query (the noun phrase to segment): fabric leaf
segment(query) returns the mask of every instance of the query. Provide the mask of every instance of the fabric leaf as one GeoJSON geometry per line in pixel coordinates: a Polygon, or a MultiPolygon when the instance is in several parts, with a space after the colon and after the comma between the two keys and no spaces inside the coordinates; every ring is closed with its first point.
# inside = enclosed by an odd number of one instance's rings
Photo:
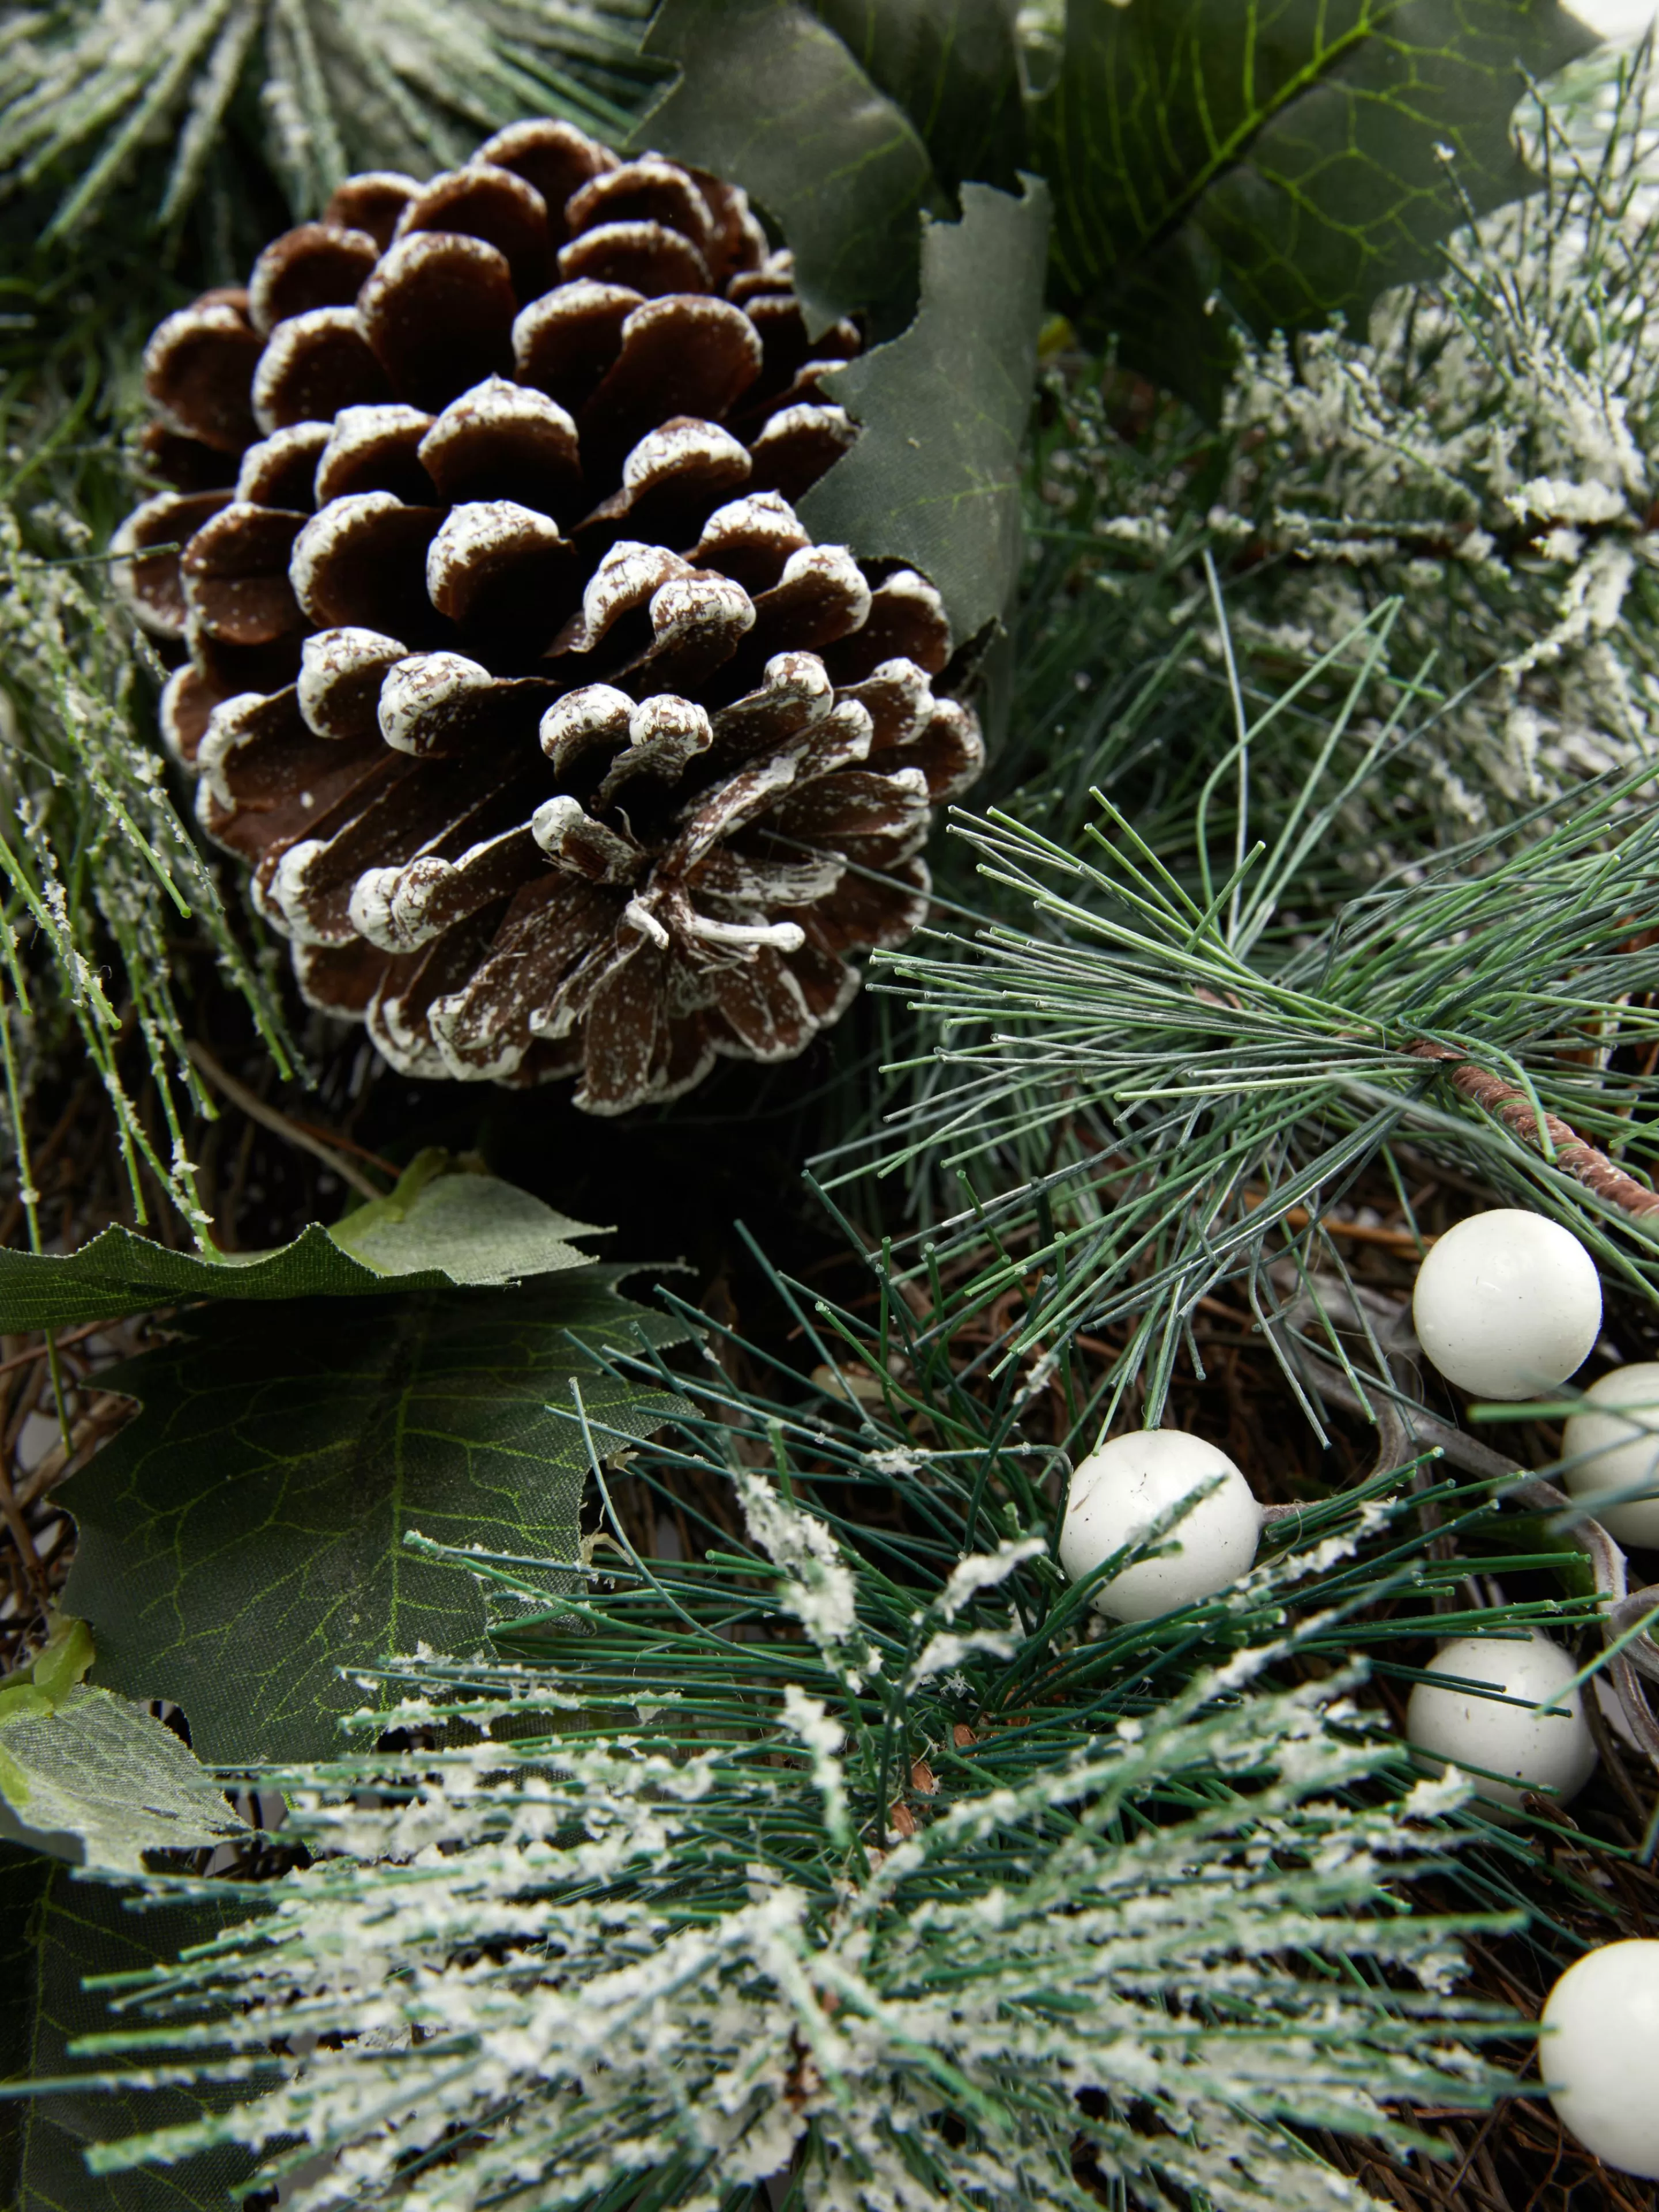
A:
{"type": "Polygon", "coordinates": [[[492,1176],[453,1170],[447,1155],[430,1150],[417,1156],[392,1193],[356,1210],[328,1231],[333,1243],[382,1279],[436,1272],[454,1285],[486,1286],[592,1263],[566,1239],[605,1233],[555,1211],[533,1195],[492,1176]]]}
{"type": "Polygon", "coordinates": [[[1127,360],[1192,397],[1213,403],[1231,358],[1228,323],[1235,314],[1257,333],[1322,324],[1335,313],[1360,323],[1381,289],[1432,270],[1436,244],[1469,217],[1526,193],[1535,183],[1511,140],[1510,118],[1530,76],[1548,75],[1596,41],[1556,0],[1167,0],[1122,8],[1109,0],[1071,0],[1060,75],[1033,114],[1033,161],[1050,179],[1056,202],[1055,278],[1061,300],[1091,336],[1120,331],[1127,360]]]}
{"type": "MultiPolygon", "coordinates": [[[[276,1329],[266,1314],[223,1304],[189,1316],[191,1335],[100,1376],[101,1386],[138,1397],[143,1411],[61,1492],[80,1534],[64,1603],[94,1626],[99,1681],[140,1701],[166,1696],[183,1706],[198,1754],[214,1765],[308,1757],[333,1747],[337,1717],[362,1706],[364,1692],[338,1674],[424,1644],[447,1652],[477,1650],[489,1628],[483,1598],[472,1579],[422,1559],[403,1541],[411,1530],[451,1544],[574,1564],[587,1449],[570,1389],[578,1381],[599,1450],[616,1450],[607,1429],[642,1438],[684,1407],[674,1395],[604,1374],[597,1353],[683,1338],[684,1328],[618,1296],[616,1271],[592,1267],[506,1294],[452,1293],[290,1305],[276,1329]]],[[[550,1597],[575,1587],[574,1575],[548,1572],[550,1597]]]]}
{"type": "Polygon", "coordinates": [[[58,1704],[31,1685],[0,1691],[0,1835],[68,1861],[114,1872],[141,1873],[147,1850],[203,1848],[246,1830],[217,1784],[174,1734],[142,1707],[102,1689],[76,1686],[58,1704]]]}
{"type": "Polygon", "coordinates": [[[875,87],[902,110],[927,147],[935,176],[952,194],[966,181],[982,181],[1012,190],[1024,155],[1025,128],[1016,27],[1017,7],[1009,0],[813,0],[815,13],[836,33],[875,87]]]}
{"type": "MultiPolygon", "coordinates": [[[[119,1889],[106,1881],[80,1876],[62,1863],[0,1842],[0,2081],[64,2077],[98,2070],[98,2060],[68,2057],[70,2042],[118,2025],[102,1992],[82,1986],[87,1977],[144,1971],[210,1937],[248,1911],[247,1892],[227,1893],[224,1901],[148,1902],[143,1911],[132,1910],[119,1889]]],[[[70,2087],[0,2105],[0,2202],[11,2212],[236,2212],[233,2188],[252,2171],[253,2160],[238,2146],[226,2144],[172,2165],[94,2176],[84,2165],[86,2146],[142,2129],[182,2124],[230,2100],[224,2090],[192,2087],[108,2093],[70,2087]]]]}
{"type": "Polygon", "coordinates": [[[800,0],[663,0],[645,44],[647,55],[680,67],[678,81],[638,127],[634,140],[735,180],[781,227],[795,258],[795,287],[813,331],[857,309],[872,311],[886,326],[899,327],[914,297],[917,218],[922,208],[943,204],[926,146],[899,106],[878,89],[839,38],[800,0]]]}
{"type": "Polygon", "coordinates": [[[1020,450],[1028,419],[1042,301],[1048,195],[1031,180],[1018,198],[983,185],[965,185],[959,223],[928,222],[923,240],[921,301],[911,328],[824,380],[826,389],[864,426],[858,441],[799,505],[802,520],[820,541],[844,542],[862,556],[897,558],[921,568],[944,596],[957,645],[973,637],[1006,609],[1018,574],[1020,539],[1020,450]]]}
{"type": "Polygon", "coordinates": [[[136,1313],[195,1299],[263,1300],[489,1285],[592,1264],[568,1239],[601,1232],[558,1213],[529,1194],[486,1175],[452,1171],[446,1156],[431,1152],[417,1159],[387,1197],[368,1204],[331,1229],[311,1224],[294,1243],[272,1252],[209,1256],[172,1251],[116,1224],[66,1257],[0,1249],[0,1332],[21,1332],[136,1313]]]}

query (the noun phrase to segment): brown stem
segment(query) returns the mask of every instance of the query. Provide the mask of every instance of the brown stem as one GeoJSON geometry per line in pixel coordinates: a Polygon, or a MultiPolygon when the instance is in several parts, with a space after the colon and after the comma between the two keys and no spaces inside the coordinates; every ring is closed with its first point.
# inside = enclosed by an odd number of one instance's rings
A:
{"type": "Polygon", "coordinates": [[[1451,1048],[1422,1040],[1409,1048],[1415,1056],[1441,1063],[1455,1088],[1542,1152],[1544,1149],[1540,1124],[1547,1133],[1559,1165],[1606,1201],[1638,1218],[1659,1214],[1659,1194],[1636,1180],[1555,1115],[1541,1114],[1519,1086],[1464,1060],[1451,1048]]]}
{"type": "Polygon", "coordinates": [[[43,1607],[46,1601],[46,1584],[40,1559],[34,1547],[32,1534],[20,1508],[9,1476],[3,1467],[0,1467],[0,1514],[10,1533],[27,1577],[43,1607]]]}
{"type": "Polygon", "coordinates": [[[224,1070],[209,1049],[193,1041],[186,1047],[191,1062],[210,1084],[251,1120],[258,1122],[293,1146],[317,1158],[368,1200],[377,1200],[385,1193],[337,1149],[337,1139],[313,1133],[310,1125],[300,1125],[270,1105],[224,1070]]]}

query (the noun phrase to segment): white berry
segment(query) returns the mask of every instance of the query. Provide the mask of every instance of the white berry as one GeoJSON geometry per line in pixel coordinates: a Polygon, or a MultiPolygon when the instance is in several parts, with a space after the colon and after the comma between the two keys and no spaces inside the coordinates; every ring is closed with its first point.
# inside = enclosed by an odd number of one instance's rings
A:
{"type": "Polygon", "coordinates": [[[1600,1377],[1585,1393],[1586,1407],[1566,1420],[1563,1445],[1563,1480],[1572,1497],[1589,1506],[1620,1544],[1659,1548],[1659,1363],[1632,1363],[1600,1377]],[[1640,1487],[1653,1491],[1651,1498],[1633,1498],[1603,1508],[1595,1504],[1598,1496],[1640,1487]]]}
{"type": "Polygon", "coordinates": [[[1120,1549],[1145,1534],[1161,1516],[1202,1484],[1221,1477],[1218,1486],[1191,1509],[1161,1540],[1180,1547],[1168,1556],[1145,1559],[1106,1581],[1094,1592],[1093,1606],[1109,1617],[1124,1620],[1146,1620],[1214,1594],[1248,1571],[1255,1558],[1262,1512],[1239,1468],[1218,1449],[1182,1431],[1151,1429],[1116,1437],[1085,1458],[1073,1477],[1060,1544],[1060,1563],[1073,1582],[1082,1580],[1120,1549]]]}
{"type": "Polygon", "coordinates": [[[1595,1768],[1597,1754],[1578,1690],[1563,1699],[1560,1714],[1540,1713],[1529,1708],[1554,1702],[1578,1671],[1570,1653],[1535,1630],[1526,1638],[1459,1638],[1442,1645],[1429,1670],[1437,1675],[1492,1685],[1514,1704],[1450,1684],[1417,1683],[1409,1698],[1406,1733],[1414,1747],[1468,1771],[1478,1796],[1495,1804],[1518,1808],[1524,1790],[1553,1792],[1556,1802],[1565,1805],[1581,1790],[1595,1768]]]}
{"type": "Polygon", "coordinates": [[[1516,1209],[1495,1209],[1467,1218],[1439,1238],[1419,1268],[1413,1297],[1413,1316],[1422,1350],[1434,1366],[1453,1383],[1484,1398],[1514,1401],[1548,1392],[1572,1375],[1592,1349],[1601,1328],[1601,1303],[1599,1277],[1589,1252],[1569,1231],[1536,1214],[1516,1209]]]}
{"type": "Polygon", "coordinates": [[[1610,2166],[1645,2179],[1659,2179],[1659,1940],[1626,1940],[1599,1948],[1577,1960],[1556,1982],[1543,2011],[1540,2065],[1551,2103],[1560,2119],[1583,2147],[1610,2166]]]}

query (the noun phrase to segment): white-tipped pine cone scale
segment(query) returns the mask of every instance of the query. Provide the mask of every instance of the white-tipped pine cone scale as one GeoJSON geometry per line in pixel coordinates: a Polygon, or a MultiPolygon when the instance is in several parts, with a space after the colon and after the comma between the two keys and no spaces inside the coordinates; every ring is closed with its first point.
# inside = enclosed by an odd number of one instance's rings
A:
{"type": "Polygon", "coordinates": [[[904,939],[926,912],[930,810],[974,781],[983,751],[972,712],[933,690],[951,647],[943,603],[923,576],[812,542],[792,506],[857,434],[817,382],[860,343],[850,324],[810,342],[784,254],[772,253],[740,191],[655,156],[625,161],[565,124],[532,121],[497,135],[463,168],[423,185],[390,173],[349,179],[325,212],[264,250],[245,290],[210,294],[159,327],[146,354],[151,465],[178,489],[146,501],[123,526],[121,574],[143,622],[182,659],[162,702],[166,742],[198,779],[198,816],[210,836],[250,866],[256,903],[291,942],[301,990],[325,1012],[362,1018],[383,1056],[409,1074],[522,1083],[575,1074],[579,1105],[605,1114],[683,1093],[722,1054],[784,1060],[843,1012],[858,985],[849,954],[904,939]]]}

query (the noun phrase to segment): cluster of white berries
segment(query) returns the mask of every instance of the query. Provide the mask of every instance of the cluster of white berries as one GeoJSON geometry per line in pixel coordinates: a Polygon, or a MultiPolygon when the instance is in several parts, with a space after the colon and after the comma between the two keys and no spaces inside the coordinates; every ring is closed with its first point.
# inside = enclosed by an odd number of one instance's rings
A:
{"type": "MultiPolygon", "coordinates": [[[[1091,1602],[1114,1621],[1145,1621],[1219,1594],[1252,1568],[1265,1516],[1240,1469],[1218,1448],[1184,1431],[1128,1431],[1102,1444],[1079,1466],[1071,1482],[1059,1546],[1060,1564],[1073,1583],[1098,1577],[1091,1602]],[[1150,1553],[1107,1576],[1100,1571],[1121,1554],[1145,1547],[1150,1553]]],[[[1601,1334],[1602,1296],[1595,1265],[1583,1245],[1565,1228],[1525,1211],[1498,1208],[1468,1218],[1435,1241],[1418,1273],[1412,1315],[1423,1355],[1445,1379],[1480,1398],[1514,1401],[1550,1395],[1577,1371],[1601,1334]]],[[[1512,1638],[1462,1638],[1444,1644],[1409,1698],[1406,1732],[1413,1748],[1468,1773],[1479,1797],[1501,1814],[1540,1791],[1565,1807],[1590,1778],[1597,1758],[1572,1656],[1539,1631],[1512,1638]]],[[[1583,2144],[1613,2167],[1659,2179],[1659,1941],[1628,1941],[1591,1950],[1558,1980],[1543,2014],[1545,2078],[1554,2109],[1583,2144]]],[[[1659,1547],[1659,1363],[1617,1367],[1590,1387],[1565,1426],[1563,1480],[1620,1542],[1659,1547]]]]}

